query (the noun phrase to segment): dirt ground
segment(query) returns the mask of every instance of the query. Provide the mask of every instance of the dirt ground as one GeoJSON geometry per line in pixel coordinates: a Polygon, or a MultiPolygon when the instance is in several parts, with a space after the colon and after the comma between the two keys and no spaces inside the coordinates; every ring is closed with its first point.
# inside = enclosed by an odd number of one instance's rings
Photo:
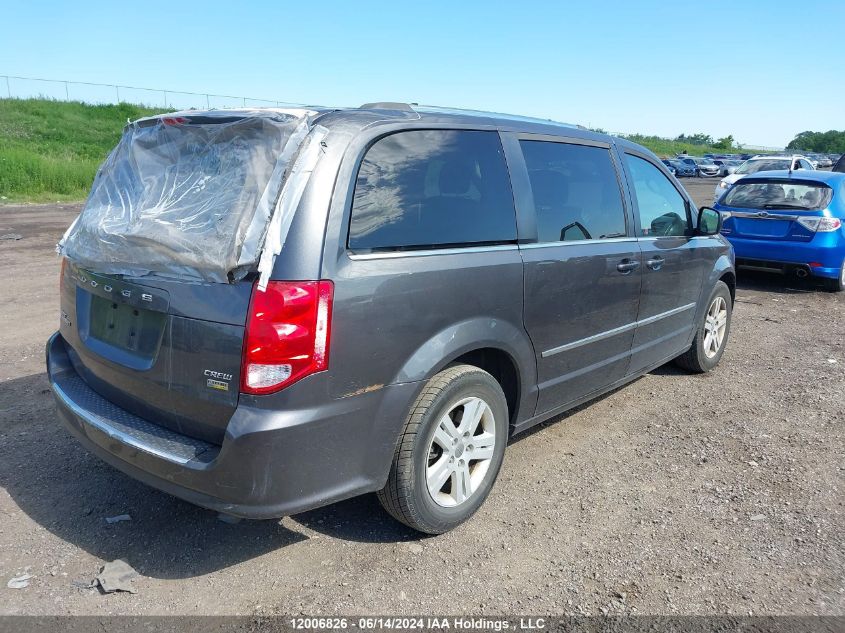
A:
{"type": "MultiPolygon", "coordinates": [[[[0,206],[0,234],[19,233],[21,240],[0,240],[0,265],[4,271],[0,322],[0,614],[386,614],[463,613],[836,614],[845,614],[845,431],[845,342],[845,296],[828,293],[811,283],[757,274],[741,274],[731,337],[720,368],[705,376],[691,376],[669,366],[512,441],[496,488],[476,518],[450,534],[424,539],[387,517],[372,494],[279,521],[223,523],[215,515],[139,484],[88,455],[58,424],[44,374],[43,345],[57,325],[57,260],[52,247],[79,209],[78,205],[0,206]],[[79,586],[89,583],[106,561],[124,558],[142,575],[133,583],[138,593],[105,595],[79,586]],[[7,581],[24,572],[34,576],[25,589],[7,589],[7,581]],[[108,524],[104,518],[127,513],[132,521],[108,524]]],[[[710,203],[715,180],[684,182],[700,203],[710,203]]]]}

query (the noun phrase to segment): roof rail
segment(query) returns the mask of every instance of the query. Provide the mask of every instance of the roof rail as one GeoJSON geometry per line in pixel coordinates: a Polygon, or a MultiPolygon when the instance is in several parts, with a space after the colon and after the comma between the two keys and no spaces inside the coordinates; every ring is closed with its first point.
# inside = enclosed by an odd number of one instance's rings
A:
{"type": "Polygon", "coordinates": [[[379,109],[415,112],[411,104],[402,102],[375,102],[371,103],[366,103],[360,106],[359,109],[379,109]]]}

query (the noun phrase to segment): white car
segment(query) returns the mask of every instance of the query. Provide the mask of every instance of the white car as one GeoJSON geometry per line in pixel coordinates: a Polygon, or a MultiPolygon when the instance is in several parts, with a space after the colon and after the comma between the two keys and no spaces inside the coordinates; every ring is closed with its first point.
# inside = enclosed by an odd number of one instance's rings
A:
{"type": "Polygon", "coordinates": [[[814,166],[807,157],[799,155],[786,156],[782,155],[758,155],[747,160],[731,174],[723,178],[716,187],[714,194],[714,201],[718,201],[730,188],[735,182],[744,176],[762,171],[779,170],[815,170],[814,166]]]}

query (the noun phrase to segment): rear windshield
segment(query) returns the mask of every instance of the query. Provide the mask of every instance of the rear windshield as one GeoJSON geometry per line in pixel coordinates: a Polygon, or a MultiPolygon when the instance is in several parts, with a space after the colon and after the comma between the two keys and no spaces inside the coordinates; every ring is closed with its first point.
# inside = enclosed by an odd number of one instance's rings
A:
{"type": "Polygon", "coordinates": [[[774,159],[772,160],[751,160],[747,161],[738,168],[736,172],[738,174],[749,174],[761,171],[782,170],[790,169],[790,159],[774,159]]]}
{"type": "Polygon", "coordinates": [[[775,181],[743,182],[744,179],[732,187],[724,197],[722,204],[733,207],[763,209],[776,209],[780,208],[791,209],[816,210],[826,207],[830,202],[832,195],[832,189],[821,183],[802,183],[790,181],[775,181]]]}

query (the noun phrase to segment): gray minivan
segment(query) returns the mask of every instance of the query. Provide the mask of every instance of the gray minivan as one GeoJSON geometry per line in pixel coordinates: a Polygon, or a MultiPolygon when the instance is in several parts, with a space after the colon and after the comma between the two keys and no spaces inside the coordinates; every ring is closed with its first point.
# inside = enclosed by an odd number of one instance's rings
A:
{"type": "Polygon", "coordinates": [[[672,361],[695,373],[715,368],[726,346],[735,291],[734,256],[730,245],[719,233],[722,219],[709,207],[698,211],[688,194],[654,154],[632,143],[574,126],[504,115],[385,103],[346,109],[191,111],[130,123],[118,147],[101,169],[84,210],[62,241],[61,326],[47,343],[47,368],[61,421],[89,450],[124,473],[192,503],[243,518],[279,518],[374,490],[390,515],[423,533],[443,533],[468,519],[483,503],[495,481],[510,437],[672,361]]]}

